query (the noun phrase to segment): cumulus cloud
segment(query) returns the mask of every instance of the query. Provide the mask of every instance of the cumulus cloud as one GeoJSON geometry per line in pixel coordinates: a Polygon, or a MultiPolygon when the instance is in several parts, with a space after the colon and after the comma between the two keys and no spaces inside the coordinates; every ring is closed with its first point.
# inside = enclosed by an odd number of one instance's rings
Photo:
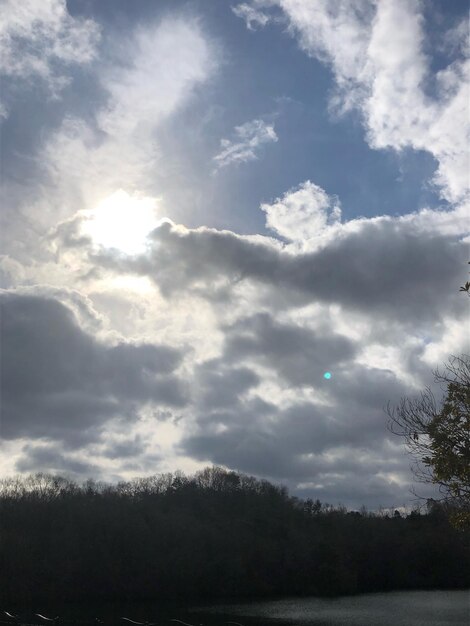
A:
{"type": "MultiPolygon", "coordinates": [[[[411,215],[404,218],[385,217],[352,220],[339,227],[314,251],[296,253],[268,238],[239,236],[231,232],[205,228],[189,229],[165,223],[154,231],[150,255],[131,259],[102,255],[94,260],[115,271],[132,272],[149,276],[166,296],[187,290],[197,293],[209,292],[245,281],[263,285],[292,294],[306,304],[313,301],[333,303],[388,319],[396,318],[417,324],[440,319],[440,305],[445,306],[445,294],[452,299],[452,283],[464,268],[466,247],[459,236],[442,234],[429,226],[425,236],[417,213],[414,220],[411,215]],[[436,304],[436,293],[442,294],[443,299],[436,304]]],[[[435,212],[439,224],[439,212],[435,212]]]]}
{"type": "Polygon", "coordinates": [[[369,146],[378,149],[390,148],[398,151],[406,147],[429,152],[436,160],[438,165],[434,180],[444,198],[453,203],[462,202],[468,196],[468,143],[470,126],[468,122],[469,74],[470,68],[467,51],[464,46],[457,50],[452,61],[436,75],[434,89],[429,88],[432,79],[421,3],[413,0],[343,0],[310,2],[306,0],[274,0],[266,3],[254,0],[253,9],[269,18],[269,7],[275,6],[282,9],[290,30],[306,53],[330,66],[335,78],[336,90],[330,103],[335,112],[343,113],[350,110],[358,110],[362,117],[369,146]]]}
{"type": "Polygon", "coordinates": [[[266,226],[282,237],[301,244],[320,236],[327,225],[338,221],[342,215],[338,199],[329,197],[323,189],[309,181],[306,181],[296,189],[289,190],[281,198],[277,198],[272,204],[262,203],[261,208],[266,214],[266,226]]]}
{"type": "MultiPolygon", "coordinates": [[[[333,402],[329,405],[313,402],[296,402],[283,409],[273,406],[258,404],[252,401],[234,411],[215,412],[199,421],[199,429],[185,436],[180,444],[183,452],[204,462],[211,461],[288,483],[294,487],[301,485],[305,495],[315,495],[323,499],[326,494],[335,494],[338,500],[353,506],[359,501],[354,491],[359,490],[365,495],[365,489],[360,488],[363,482],[382,484],[386,488],[380,493],[369,494],[368,500],[377,505],[377,498],[382,498],[381,503],[389,505],[396,501],[399,493],[403,494],[403,487],[409,487],[408,461],[404,456],[400,447],[395,445],[384,436],[384,419],[377,406],[362,409],[353,404],[345,408],[344,404],[333,402]],[[351,488],[352,494],[345,493],[346,484],[351,488]]],[[[392,398],[397,392],[405,392],[406,386],[399,385],[390,374],[390,386],[385,390],[392,398]]],[[[371,371],[369,379],[361,384],[373,384],[376,377],[380,380],[382,372],[371,371]]],[[[355,368],[350,377],[361,373],[360,368],[355,368]]],[[[337,383],[342,384],[347,375],[337,383]]]]}
{"type": "Polygon", "coordinates": [[[21,455],[16,464],[17,471],[31,473],[39,471],[44,471],[45,467],[51,473],[76,477],[81,479],[93,476],[98,479],[101,475],[102,469],[98,464],[91,462],[87,459],[63,450],[59,444],[32,444],[30,443],[23,446],[21,455]]]}
{"type": "MultiPolygon", "coordinates": [[[[30,365],[18,351],[23,397],[10,402],[17,410],[9,436],[39,437],[67,441],[69,446],[100,442],[100,426],[123,414],[127,424],[135,424],[135,415],[144,404],[156,415],[166,406],[169,413],[164,422],[175,428],[172,455],[200,464],[211,462],[285,482],[302,493],[355,506],[361,504],[392,506],[405,501],[410,479],[407,459],[388,437],[383,406],[429,383],[430,369],[437,364],[424,359],[432,348],[445,351],[446,329],[463,328],[466,302],[458,293],[459,271],[466,271],[459,213],[425,212],[400,217],[364,218],[327,227],[321,245],[305,251],[266,237],[251,237],[207,228],[189,229],[166,222],[154,231],[148,254],[133,257],[104,253],[90,257],[107,272],[148,277],[174,305],[203,313],[203,301],[213,309],[214,315],[208,326],[216,356],[208,358],[198,344],[196,329],[186,329],[185,339],[194,349],[184,371],[189,395],[175,374],[182,361],[182,351],[168,346],[103,343],[80,329],[63,306],[41,294],[29,301],[25,293],[8,319],[10,339],[32,335],[37,357],[61,364],[38,382],[36,359],[30,365]],[[44,348],[46,321],[57,329],[58,337],[44,348]],[[228,302],[211,297],[222,286],[227,290],[228,302]],[[326,369],[334,374],[329,382],[322,377],[326,369]],[[35,421],[24,418],[36,407],[35,421]],[[48,389],[51,379],[60,389],[48,389]],[[90,424],[82,415],[95,415],[90,424]],[[48,310],[43,317],[38,302],[48,310]],[[89,404],[83,405],[83,389],[89,404]]],[[[133,429],[100,450],[101,458],[113,463],[119,453],[121,472],[129,459],[147,455],[133,429]]],[[[18,463],[22,467],[65,467],[67,452],[36,449],[39,443],[24,452],[18,463]]],[[[318,212],[318,195],[330,207],[336,204],[311,183],[305,201],[314,217],[318,212]]],[[[71,462],[85,462],[87,455],[71,454],[71,462]]],[[[162,324],[156,311],[152,323],[162,324]]]]}
{"type": "Polygon", "coordinates": [[[234,128],[234,132],[235,138],[231,140],[227,139],[222,139],[220,144],[222,149],[213,159],[216,164],[216,170],[217,170],[232,164],[240,164],[258,159],[262,145],[279,141],[273,125],[267,123],[260,119],[255,119],[234,128]]]}
{"type": "Polygon", "coordinates": [[[310,385],[313,381],[320,380],[324,371],[337,367],[343,362],[351,360],[355,352],[354,344],[347,338],[333,332],[324,330],[320,334],[308,328],[304,328],[298,325],[278,322],[267,313],[260,313],[247,319],[240,319],[226,331],[226,355],[235,361],[260,360],[264,366],[276,370],[282,381],[290,385],[310,385]]]}
{"type": "MultiPolygon", "coordinates": [[[[93,20],[70,16],[65,0],[26,0],[20,3],[13,0],[5,0],[0,7],[0,56],[2,60],[1,75],[18,80],[29,81],[39,81],[47,86],[51,96],[56,97],[69,81],[68,67],[88,63],[95,58],[101,29],[93,20]]],[[[3,103],[3,117],[7,115],[7,103],[3,103]]]]}
{"type": "Polygon", "coordinates": [[[246,367],[240,366],[231,367],[221,359],[213,359],[202,363],[196,368],[194,385],[197,396],[196,402],[201,409],[211,411],[235,407],[239,405],[240,397],[249,390],[257,386],[261,379],[254,371],[246,367]]]}
{"type": "MultiPolygon", "coordinates": [[[[196,418],[194,426],[184,433],[179,445],[181,452],[203,462],[213,462],[289,483],[293,488],[303,483],[304,493],[323,498],[325,493],[341,493],[341,500],[349,504],[355,502],[355,495],[344,493],[343,486],[350,485],[353,492],[358,489],[358,481],[367,480],[382,486],[382,503],[391,504],[409,479],[407,462],[399,445],[395,447],[387,438],[383,408],[385,398],[393,402],[410,392],[410,382],[399,379],[390,361],[384,368],[361,362],[359,356],[363,343],[363,338],[348,338],[333,331],[327,324],[320,330],[315,320],[310,327],[292,321],[280,322],[274,314],[260,313],[248,319],[241,318],[224,329],[224,343],[220,358],[199,365],[199,379],[203,391],[193,406],[196,418]],[[330,381],[324,380],[323,373],[327,368],[334,373],[330,381]]],[[[377,501],[375,493],[362,502],[377,501]]]]}
{"type": "Polygon", "coordinates": [[[102,452],[103,456],[113,459],[120,459],[135,458],[140,456],[145,452],[146,446],[140,435],[135,435],[134,437],[121,439],[109,442],[105,446],[102,452]]]}
{"type": "Polygon", "coordinates": [[[251,237],[207,228],[189,229],[166,222],[153,232],[153,243],[147,255],[130,259],[106,254],[94,259],[112,272],[132,272],[149,277],[170,301],[191,297],[195,307],[204,299],[216,311],[217,329],[222,336],[218,356],[209,360],[196,361],[191,373],[192,398],[176,448],[179,454],[202,463],[212,462],[288,483],[305,495],[331,499],[331,495],[348,504],[395,505],[404,501],[410,485],[409,464],[399,444],[388,440],[384,407],[432,382],[431,369],[439,364],[430,357],[465,345],[466,302],[458,292],[459,276],[465,273],[465,222],[459,209],[450,212],[430,211],[397,217],[364,218],[328,225],[328,213],[337,203],[310,182],[302,187],[299,201],[294,190],[272,205],[279,232],[299,239],[318,235],[320,243],[306,250],[266,237],[251,237]],[[287,211],[293,193],[292,209],[301,207],[298,230],[287,211]],[[229,302],[212,297],[223,288],[229,302]],[[331,380],[322,378],[325,371],[333,372],[331,380]],[[307,216],[313,215],[311,233],[307,216]]]}
{"type": "MultiPolygon", "coordinates": [[[[328,382],[319,374],[328,357],[328,341],[334,346],[335,338],[323,337],[323,347],[312,346],[309,354],[303,354],[302,348],[294,342],[290,356],[279,362],[285,343],[279,346],[259,342],[255,348],[234,353],[229,335],[226,348],[216,367],[228,370],[238,362],[253,369],[263,362],[263,382],[267,377],[267,370],[275,371],[292,393],[289,402],[281,402],[273,386],[269,392],[270,402],[262,398],[263,391],[260,385],[239,391],[236,404],[195,406],[198,411],[195,427],[186,432],[179,444],[181,452],[203,462],[213,462],[287,483],[305,497],[312,496],[356,506],[360,503],[389,506],[405,500],[406,490],[410,488],[409,461],[404,455],[400,443],[390,440],[385,427],[384,397],[393,402],[411,391],[409,382],[399,380],[393,371],[356,362],[356,350],[342,352],[343,365],[332,363],[333,378],[328,382]],[[302,361],[306,372],[301,375],[293,357],[294,350],[302,361]],[[310,399],[302,399],[302,389],[306,384],[314,388],[310,399]]],[[[288,331],[301,337],[302,330],[291,326],[288,331]]],[[[307,330],[303,336],[310,337],[307,330]]]]}
{"type": "MultiPolygon", "coordinates": [[[[336,80],[331,105],[337,112],[360,111],[369,144],[376,149],[413,147],[430,151],[439,161],[442,194],[460,203],[450,211],[424,209],[416,213],[341,221],[340,200],[308,179],[260,207],[272,236],[248,235],[208,227],[190,228],[166,220],[150,234],[145,251],[125,250],[130,236],[125,225],[114,223],[122,245],[100,247],[95,231],[84,232],[85,215],[103,200],[122,202],[132,222],[143,197],[152,205],[159,192],[155,180],[166,159],[158,146],[172,115],[183,109],[215,73],[214,47],[199,23],[188,16],[142,24],[101,60],[95,77],[102,88],[96,109],[81,119],[74,108],[46,138],[36,160],[46,177],[20,189],[22,211],[9,201],[21,239],[8,233],[8,253],[0,258],[3,312],[2,331],[2,433],[12,454],[3,466],[24,471],[43,470],[119,478],[179,467],[191,471],[210,461],[286,483],[298,493],[353,505],[400,505],[406,500],[410,476],[400,443],[389,440],[383,406],[432,382],[431,369],[466,344],[466,301],[457,289],[466,279],[468,216],[462,199],[461,138],[456,136],[461,107],[464,45],[446,47],[454,60],[432,84],[419,6],[410,2],[265,0],[247,1],[234,10],[253,29],[281,16],[306,53],[329,65],[336,80]],[[48,283],[13,289],[14,284],[48,283]]],[[[235,128],[212,163],[218,170],[258,158],[264,146],[278,139],[273,125],[257,118],[235,128]]]]}
{"type": "Polygon", "coordinates": [[[169,406],[182,406],[187,402],[185,386],[174,373],[184,355],[174,348],[160,345],[121,343],[106,345],[81,329],[71,310],[53,298],[21,294],[3,291],[1,295],[2,313],[2,357],[3,363],[1,375],[2,399],[2,435],[8,439],[23,437],[65,440],[69,445],[79,444],[96,438],[105,422],[116,417],[132,421],[138,418],[140,408],[151,402],[169,406]]]}

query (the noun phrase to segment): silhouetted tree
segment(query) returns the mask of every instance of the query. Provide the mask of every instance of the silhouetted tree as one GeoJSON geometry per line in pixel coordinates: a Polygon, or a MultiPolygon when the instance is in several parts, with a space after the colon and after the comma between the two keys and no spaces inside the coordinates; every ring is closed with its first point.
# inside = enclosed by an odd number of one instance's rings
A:
{"type": "Polygon", "coordinates": [[[443,496],[452,507],[452,520],[461,527],[470,525],[470,356],[465,355],[458,357],[451,357],[443,372],[435,371],[435,380],[445,386],[445,397],[439,405],[429,387],[416,399],[403,398],[399,406],[388,409],[391,430],[404,438],[405,444],[415,461],[414,470],[418,480],[438,485],[443,496]]]}
{"type": "MultiPolygon", "coordinates": [[[[466,292],[470,297],[470,281],[466,281],[464,285],[460,287],[459,291],[464,292],[466,292]]],[[[470,262],[469,263],[470,265],[470,262]]]]}

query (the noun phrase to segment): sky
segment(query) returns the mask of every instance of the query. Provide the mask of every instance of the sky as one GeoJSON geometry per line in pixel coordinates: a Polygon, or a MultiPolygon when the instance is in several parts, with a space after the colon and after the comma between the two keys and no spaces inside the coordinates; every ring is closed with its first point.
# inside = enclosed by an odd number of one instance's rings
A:
{"type": "MultiPolygon", "coordinates": [[[[433,382],[433,371],[451,356],[469,351],[468,297],[458,289],[468,278],[469,208],[469,79],[468,5],[466,0],[172,0],[25,0],[0,2],[2,243],[0,260],[1,340],[1,475],[42,472],[114,482],[179,469],[191,474],[211,463],[287,485],[293,494],[353,508],[401,507],[412,504],[413,473],[401,439],[389,433],[385,406],[416,395],[433,382]]],[[[422,484],[416,489],[424,498],[436,492],[422,484]]]]}

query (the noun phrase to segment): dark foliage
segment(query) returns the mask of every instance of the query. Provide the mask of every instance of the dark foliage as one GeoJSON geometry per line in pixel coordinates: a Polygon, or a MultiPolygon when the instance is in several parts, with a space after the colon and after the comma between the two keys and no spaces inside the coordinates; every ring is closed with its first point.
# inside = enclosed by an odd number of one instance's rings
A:
{"type": "Polygon", "coordinates": [[[111,486],[91,481],[79,485],[66,479],[39,474],[28,477],[2,480],[0,494],[1,570],[0,599],[1,603],[31,603],[39,600],[83,602],[113,600],[128,601],[147,600],[170,601],[313,594],[330,595],[401,589],[463,588],[469,585],[468,536],[450,527],[443,507],[435,502],[424,516],[416,512],[406,516],[352,512],[289,496],[286,489],[252,477],[215,467],[206,469],[189,478],[180,473],[160,475],[111,486]]]}
{"type": "Polygon", "coordinates": [[[470,355],[464,354],[460,356],[452,356],[446,364],[444,371],[435,370],[435,381],[445,389],[445,394],[441,402],[437,402],[430,388],[426,389],[418,399],[403,398],[400,404],[387,410],[390,420],[390,430],[403,438],[407,450],[414,459],[413,469],[416,477],[420,482],[438,484],[443,500],[454,506],[455,510],[451,517],[451,521],[457,528],[470,529],[470,355]]]}

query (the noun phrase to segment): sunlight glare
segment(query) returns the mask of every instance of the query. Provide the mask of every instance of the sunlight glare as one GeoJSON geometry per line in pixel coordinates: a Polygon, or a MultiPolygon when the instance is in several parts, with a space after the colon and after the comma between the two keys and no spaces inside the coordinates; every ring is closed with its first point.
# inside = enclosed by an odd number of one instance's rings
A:
{"type": "Polygon", "coordinates": [[[150,197],[143,197],[136,194],[130,194],[121,189],[104,199],[93,209],[89,211],[84,211],[85,218],[82,227],[83,233],[91,237],[94,244],[106,248],[114,248],[126,254],[136,254],[144,252],[148,244],[147,235],[161,223],[162,219],[157,218],[157,199],[150,197]]]}

